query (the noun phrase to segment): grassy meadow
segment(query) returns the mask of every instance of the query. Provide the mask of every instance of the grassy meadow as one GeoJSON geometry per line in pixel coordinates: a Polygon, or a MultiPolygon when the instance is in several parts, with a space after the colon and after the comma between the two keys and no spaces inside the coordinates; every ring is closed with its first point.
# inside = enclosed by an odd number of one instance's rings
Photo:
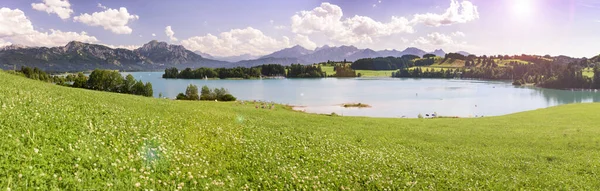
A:
{"type": "Polygon", "coordinates": [[[600,190],[600,125],[597,112],[600,108],[600,104],[567,105],[497,117],[465,119],[390,119],[355,117],[340,117],[301,113],[278,106],[274,109],[256,109],[254,104],[177,101],[62,87],[0,72],[0,145],[0,190],[174,190],[178,189],[231,190],[388,190],[409,189],[432,190],[600,190]]]}
{"type": "Polygon", "coordinates": [[[583,75],[588,77],[593,78],[594,76],[594,72],[593,68],[587,67],[589,68],[584,68],[582,72],[583,75]]]}

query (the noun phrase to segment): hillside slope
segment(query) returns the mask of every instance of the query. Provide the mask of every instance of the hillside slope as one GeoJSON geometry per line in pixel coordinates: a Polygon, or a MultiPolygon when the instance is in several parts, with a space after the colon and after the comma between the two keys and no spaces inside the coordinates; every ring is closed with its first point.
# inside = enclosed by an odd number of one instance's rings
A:
{"type": "Polygon", "coordinates": [[[474,188],[480,190],[551,189],[582,190],[599,190],[600,126],[597,119],[600,104],[569,105],[499,117],[468,119],[383,119],[352,117],[333,117],[295,112],[278,107],[274,110],[255,109],[253,104],[243,105],[228,103],[175,101],[62,87],[14,76],[0,72],[0,131],[4,138],[0,142],[0,188],[16,190],[25,189],[74,189],[119,190],[152,189],[156,190],[191,189],[243,190],[337,189],[436,189],[441,190],[474,188]]]}

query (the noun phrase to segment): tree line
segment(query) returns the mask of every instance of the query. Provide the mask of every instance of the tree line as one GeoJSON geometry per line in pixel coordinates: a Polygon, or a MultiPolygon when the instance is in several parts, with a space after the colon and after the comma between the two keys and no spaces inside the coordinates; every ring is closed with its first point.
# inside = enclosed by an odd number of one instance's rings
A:
{"type": "Polygon", "coordinates": [[[466,78],[496,80],[512,80],[514,85],[531,84],[535,84],[540,87],[558,89],[600,89],[600,66],[597,64],[593,64],[594,77],[590,78],[582,74],[583,69],[591,65],[585,60],[564,64],[557,63],[547,60],[538,60],[537,63],[531,63],[527,64],[515,62],[511,62],[509,67],[479,67],[441,70],[423,69],[419,67],[412,69],[401,69],[397,72],[392,73],[392,77],[403,78],[466,78]]]}
{"type": "Polygon", "coordinates": [[[134,77],[130,74],[124,78],[118,71],[96,69],[89,76],[85,76],[83,73],[73,74],[69,74],[65,76],[52,76],[37,68],[22,67],[21,70],[15,71],[15,73],[32,79],[54,83],[58,85],[102,91],[112,92],[145,96],[150,98],[153,94],[152,84],[148,82],[145,84],[141,81],[136,81],[134,77]]]}
{"type": "Polygon", "coordinates": [[[428,64],[430,60],[432,60],[430,65],[433,64],[434,58],[430,57],[426,59],[427,61],[414,61],[420,58],[419,56],[411,55],[404,55],[401,57],[387,57],[367,58],[359,59],[351,64],[351,68],[355,70],[395,70],[403,68],[409,68],[415,66],[416,62],[423,66],[428,64]]]}
{"type": "Polygon", "coordinates": [[[210,89],[208,86],[203,86],[199,95],[198,89],[199,88],[195,85],[190,84],[186,89],[185,93],[179,93],[176,98],[178,100],[206,100],[211,101],[215,100],[222,101],[235,101],[237,97],[235,97],[228,92],[228,90],[221,88],[210,89]]]}
{"type": "Polygon", "coordinates": [[[286,77],[291,78],[318,78],[327,77],[326,73],[322,71],[322,69],[320,65],[309,65],[293,64],[288,67],[288,72],[286,76],[286,77]]]}
{"type": "Polygon", "coordinates": [[[404,68],[400,69],[398,72],[394,72],[392,73],[392,77],[401,78],[455,78],[460,77],[460,74],[461,70],[459,69],[447,69],[436,70],[428,68],[424,70],[420,67],[418,67],[411,70],[404,68]]]}
{"type": "Polygon", "coordinates": [[[243,67],[227,68],[206,68],[204,67],[195,69],[187,68],[181,71],[180,72],[176,67],[165,69],[165,73],[163,74],[163,78],[195,79],[214,78],[226,79],[227,78],[241,78],[246,79],[255,78],[259,78],[262,76],[266,76],[270,77],[277,76],[285,76],[285,72],[286,70],[284,66],[276,64],[269,64],[248,68],[243,67]]]}

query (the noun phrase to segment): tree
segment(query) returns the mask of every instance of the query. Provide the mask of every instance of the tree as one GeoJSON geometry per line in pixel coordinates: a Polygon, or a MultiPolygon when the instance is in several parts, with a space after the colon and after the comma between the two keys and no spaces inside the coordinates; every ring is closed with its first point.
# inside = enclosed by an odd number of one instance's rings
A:
{"type": "Polygon", "coordinates": [[[226,94],[228,94],[227,90],[223,88],[215,88],[213,91],[216,98],[216,99],[220,99],[219,100],[226,94]]]}
{"type": "Polygon", "coordinates": [[[88,80],[88,77],[83,74],[84,73],[80,73],[82,72],[78,73],[76,77],[73,79],[73,83],[72,87],[79,88],[86,88],[86,84],[88,80]]]}
{"type": "Polygon", "coordinates": [[[137,81],[134,85],[132,89],[132,94],[137,95],[145,95],[146,91],[146,88],[142,81],[140,80],[141,81],[137,81]]]}
{"type": "Polygon", "coordinates": [[[424,57],[422,58],[434,58],[437,56],[433,54],[426,54],[422,56],[424,57]]]}
{"type": "Polygon", "coordinates": [[[123,84],[121,92],[124,93],[132,93],[132,89],[136,82],[136,81],[132,75],[130,74],[128,74],[125,79],[123,84]]]}
{"type": "Polygon", "coordinates": [[[185,95],[188,100],[199,100],[200,98],[198,94],[198,87],[192,84],[191,84],[186,88],[186,92],[185,95]]]}
{"type": "Polygon", "coordinates": [[[594,72],[593,81],[593,88],[596,89],[600,89],[600,67],[597,63],[594,67],[593,72],[594,72]]]}
{"type": "Polygon", "coordinates": [[[144,87],[144,92],[143,96],[150,97],[154,96],[153,95],[153,91],[152,84],[149,82],[147,82],[144,87]]]}
{"type": "Polygon", "coordinates": [[[215,99],[215,95],[214,97],[212,90],[206,85],[202,87],[201,91],[200,100],[213,100],[215,99]]]}

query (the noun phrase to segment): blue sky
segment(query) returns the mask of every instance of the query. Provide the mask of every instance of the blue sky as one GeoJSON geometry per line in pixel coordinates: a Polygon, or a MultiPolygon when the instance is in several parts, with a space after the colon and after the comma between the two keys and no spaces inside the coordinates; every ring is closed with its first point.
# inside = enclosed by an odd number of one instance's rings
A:
{"type": "Polygon", "coordinates": [[[213,0],[196,1],[120,0],[5,0],[0,2],[0,45],[19,44],[30,46],[61,46],[72,40],[103,44],[115,47],[134,48],[154,39],[182,45],[191,50],[204,52],[217,56],[232,56],[244,54],[261,55],[299,44],[310,49],[326,45],[350,45],[378,50],[417,47],[430,51],[441,48],[447,51],[466,51],[477,54],[544,54],[589,57],[599,54],[600,30],[600,0],[404,0],[340,0],[322,1],[310,0],[296,1],[266,0],[257,1],[213,0]]]}

